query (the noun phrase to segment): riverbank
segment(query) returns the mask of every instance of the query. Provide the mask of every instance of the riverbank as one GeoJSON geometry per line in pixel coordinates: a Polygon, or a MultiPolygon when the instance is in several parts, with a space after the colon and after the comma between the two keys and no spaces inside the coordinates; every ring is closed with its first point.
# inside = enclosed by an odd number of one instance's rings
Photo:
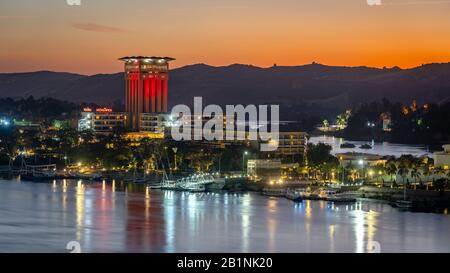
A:
{"type": "Polygon", "coordinates": [[[413,190],[407,189],[405,194],[403,189],[380,188],[376,187],[367,186],[363,186],[358,190],[363,198],[368,198],[373,199],[384,200],[390,202],[391,204],[398,200],[402,200],[406,194],[406,199],[412,201],[412,210],[415,211],[426,212],[447,213],[450,208],[450,191],[437,191],[423,190],[419,189],[413,190]]]}
{"type": "MultiPolygon", "coordinates": [[[[439,191],[415,189],[417,190],[408,189],[406,192],[406,199],[412,201],[412,211],[419,212],[423,212],[442,213],[447,214],[450,209],[450,191],[439,191]]],[[[344,186],[340,187],[328,188],[337,192],[338,193],[350,193],[356,197],[369,199],[386,201],[391,205],[395,207],[395,202],[404,198],[404,193],[403,189],[383,188],[372,186],[344,186]]],[[[272,186],[268,185],[260,185],[256,189],[254,185],[246,189],[256,191],[261,193],[264,188],[280,189],[285,190],[291,189],[294,190],[304,189],[308,188],[312,192],[317,192],[323,189],[327,189],[327,187],[316,185],[311,185],[306,181],[303,183],[287,183],[283,185],[272,186]]]]}

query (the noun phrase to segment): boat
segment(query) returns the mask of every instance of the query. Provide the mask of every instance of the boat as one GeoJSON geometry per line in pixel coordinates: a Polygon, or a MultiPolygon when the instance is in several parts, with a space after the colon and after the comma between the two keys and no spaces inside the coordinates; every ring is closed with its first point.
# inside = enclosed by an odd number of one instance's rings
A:
{"type": "MultiPolygon", "coordinates": [[[[175,180],[169,179],[164,176],[159,185],[159,188],[165,190],[179,190],[179,189],[175,180]]],[[[152,185],[155,186],[157,185],[152,185]]]]}
{"type": "Polygon", "coordinates": [[[299,191],[301,196],[303,199],[314,200],[320,200],[319,193],[321,192],[317,190],[312,191],[310,188],[306,188],[308,189],[301,190],[299,191]]]}
{"type": "Polygon", "coordinates": [[[368,144],[364,144],[362,145],[358,148],[365,149],[372,149],[372,146],[368,144]]]}
{"type": "Polygon", "coordinates": [[[399,200],[395,201],[395,206],[399,208],[400,209],[407,210],[412,209],[413,205],[412,201],[408,200],[407,201],[406,190],[406,186],[404,186],[403,195],[403,200],[399,200]]]}
{"type": "Polygon", "coordinates": [[[321,200],[326,200],[331,196],[336,195],[337,192],[335,190],[329,189],[321,189],[318,194],[318,199],[321,200]]]}
{"type": "Polygon", "coordinates": [[[395,206],[401,209],[411,209],[413,206],[412,201],[406,200],[398,200],[395,202],[395,206]]]}
{"type": "Polygon", "coordinates": [[[37,173],[37,172],[33,174],[24,174],[20,175],[20,179],[24,181],[43,182],[48,182],[57,178],[55,176],[43,173],[37,173]]]}
{"type": "Polygon", "coordinates": [[[285,197],[286,195],[286,189],[276,188],[263,188],[262,193],[262,195],[266,196],[281,197],[285,197]]]}
{"type": "Polygon", "coordinates": [[[24,173],[20,175],[20,179],[25,181],[42,182],[49,182],[47,181],[63,178],[57,174],[56,171],[56,165],[54,164],[50,164],[48,165],[27,165],[24,173]]]}
{"type": "Polygon", "coordinates": [[[90,174],[84,173],[78,173],[74,175],[77,179],[90,180],[98,181],[102,180],[102,176],[100,174],[94,173],[88,173],[90,174]]]}
{"type": "Polygon", "coordinates": [[[310,195],[314,195],[314,194],[311,190],[310,188],[304,188],[300,189],[297,189],[297,191],[302,198],[303,199],[308,199],[312,196],[310,195]]]}
{"type": "Polygon", "coordinates": [[[323,200],[333,202],[339,202],[343,203],[356,202],[356,198],[348,194],[344,193],[336,193],[338,192],[332,189],[322,189],[319,193],[318,198],[319,200],[323,200]]]}
{"type": "Polygon", "coordinates": [[[290,191],[287,191],[285,196],[286,198],[295,202],[302,202],[303,200],[300,194],[300,192],[296,191],[288,190],[290,191]]]}
{"type": "Polygon", "coordinates": [[[226,182],[225,178],[215,177],[211,183],[205,185],[207,191],[218,191],[222,190],[225,186],[226,182]]]}
{"type": "Polygon", "coordinates": [[[343,193],[341,194],[335,194],[329,195],[326,199],[327,201],[339,203],[347,203],[356,202],[357,199],[354,197],[347,195],[343,193]]]}
{"type": "Polygon", "coordinates": [[[205,189],[205,185],[200,184],[198,185],[187,187],[184,189],[192,193],[196,193],[205,192],[206,188],[205,189]]]}
{"type": "Polygon", "coordinates": [[[345,142],[346,143],[342,143],[340,146],[340,148],[353,148],[357,147],[355,145],[351,143],[345,142]]]}

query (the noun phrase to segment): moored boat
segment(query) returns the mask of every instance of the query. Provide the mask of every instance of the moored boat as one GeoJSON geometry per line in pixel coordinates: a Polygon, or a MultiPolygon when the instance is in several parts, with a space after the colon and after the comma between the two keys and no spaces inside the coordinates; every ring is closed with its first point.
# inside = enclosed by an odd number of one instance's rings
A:
{"type": "Polygon", "coordinates": [[[225,186],[226,182],[225,178],[215,177],[214,176],[213,182],[210,183],[205,185],[207,191],[218,191],[222,190],[225,186]]]}
{"type": "Polygon", "coordinates": [[[401,209],[411,209],[413,206],[412,201],[406,200],[398,200],[395,202],[395,206],[401,209]]]}
{"type": "Polygon", "coordinates": [[[340,148],[355,148],[356,146],[354,144],[346,142],[347,143],[342,143],[340,146],[340,148]]]}
{"type": "Polygon", "coordinates": [[[204,185],[202,184],[199,184],[195,185],[191,185],[183,186],[182,189],[188,191],[192,193],[205,192],[206,189],[204,185]]]}
{"type": "Polygon", "coordinates": [[[33,173],[35,174],[26,174],[20,175],[20,179],[24,181],[43,182],[49,182],[57,178],[54,176],[44,175],[46,174],[33,173]]]}
{"type": "Polygon", "coordinates": [[[89,180],[99,181],[102,180],[102,176],[100,174],[94,173],[88,173],[90,174],[84,173],[77,173],[73,176],[78,179],[89,180]]]}
{"type": "Polygon", "coordinates": [[[372,149],[372,146],[368,144],[364,144],[362,145],[358,148],[365,149],[372,149]]]}
{"type": "Polygon", "coordinates": [[[338,202],[345,203],[352,202],[356,202],[357,199],[354,197],[350,195],[343,193],[336,193],[338,192],[332,189],[322,189],[319,193],[319,199],[322,200],[333,202],[338,202]]]}
{"type": "Polygon", "coordinates": [[[322,200],[326,200],[331,196],[336,195],[337,192],[335,190],[329,189],[320,189],[318,195],[318,199],[322,200]]]}
{"type": "Polygon", "coordinates": [[[295,202],[302,202],[303,200],[300,194],[300,192],[296,191],[294,191],[290,190],[292,191],[287,191],[285,196],[286,198],[295,202]]]}
{"type": "Polygon", "coordinates": [[[404,186],[403,193],[403,200],[399,200],[395,201],[394,205],[400,209],[405,210],[407,210],[412,209],[413,205],[413,202],[409,200],[407,200],[407,197],[406,186],[404,186]]]}
{"type": "Polygon", "coordinates": [[[285,197],[286,195],[286,189],[278,188],[264,188],[262,192],[262,195],[268,196],[281,197],[285,197]]]}
{"type": "Polygon", "coordinates": [[[344,194],[335,194],[328,196],[326,199],[327,201],[339,203],[347,203],[356,202],[357,199],[354,197],[344,194]]]}
{"type": "Polygon", "coordinates": [[[54,164],[50,164],[48,165],[27,165],[24,173],[20,175],[21,180],[27,181],[40,182],[47,182],[56,179],[64,178],[56,172],[56,165],[54,164]]]}

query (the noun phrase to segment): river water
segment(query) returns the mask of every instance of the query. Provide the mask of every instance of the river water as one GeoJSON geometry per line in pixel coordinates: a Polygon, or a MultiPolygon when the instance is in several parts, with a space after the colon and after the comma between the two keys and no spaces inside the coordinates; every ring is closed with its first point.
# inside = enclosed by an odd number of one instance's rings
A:
{"type": "Polygon", "coordinates": [[[402,212],[380,201],[360,200],[352,205],[336,205],[323,201],[305,201],[299,205],[283,198],[268,198],[255,193],[232,194],[228,193],[191,193],[155,190],[147,190],[142,186],[113,183],[88,183],[73,181],[46,183],[36,183],[11,180],[0,180],[0,252],[70,252],[65,248],[69,241],[79,242],[82,252],[367,252],[368,242],[382,252],[450,252],[450,217],[442,214],[402,212]]]}
{"type": "Polygon", "coordinates": [[[349,141],[341,138],[330,136],[322,135],[324,136],[314,136],[309,139],[309,142],[315,144],[321,142],[332,146],[332,154],[340,153],[353,152],[376,154],[383,156],[394,156],[399,157],[404,154],[410,154],[419,157],[426,155],[432,157],[432,153],[427,146],[423,145],[414,145],[400,144],[384,142],[362,141],[349,141]],[[340,145],[344,143],[351,143],[355,145],[355,148],[340,148],[340,145]],[[368,144],[372,146],[372,149],[364,149],[358,148],[364,144],[368,144]]]}

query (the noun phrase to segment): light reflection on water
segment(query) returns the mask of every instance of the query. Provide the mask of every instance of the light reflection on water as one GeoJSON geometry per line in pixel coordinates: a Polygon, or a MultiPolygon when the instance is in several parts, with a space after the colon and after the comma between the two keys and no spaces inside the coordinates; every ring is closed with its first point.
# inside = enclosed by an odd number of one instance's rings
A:
{"type": "Polygon", "coordinates": [[[66,252],[65,247],[68,241],[80,241],[83,252],[365,252],[367,241],[379,241],[383,252],[450,252],[450,219],[447,215],[400,212],[384,203],[372,201],[359,201],[354,204],[337,205],[322,201],[306,201],[297,204],[282,198],[267,198],[255,193],[232,194],[210,193],[196,193],[150,190],[138,185],[128,185],[118,182],[107,182],[57,181],[46,184],[0,180],[0,252],[66,252]]]}

